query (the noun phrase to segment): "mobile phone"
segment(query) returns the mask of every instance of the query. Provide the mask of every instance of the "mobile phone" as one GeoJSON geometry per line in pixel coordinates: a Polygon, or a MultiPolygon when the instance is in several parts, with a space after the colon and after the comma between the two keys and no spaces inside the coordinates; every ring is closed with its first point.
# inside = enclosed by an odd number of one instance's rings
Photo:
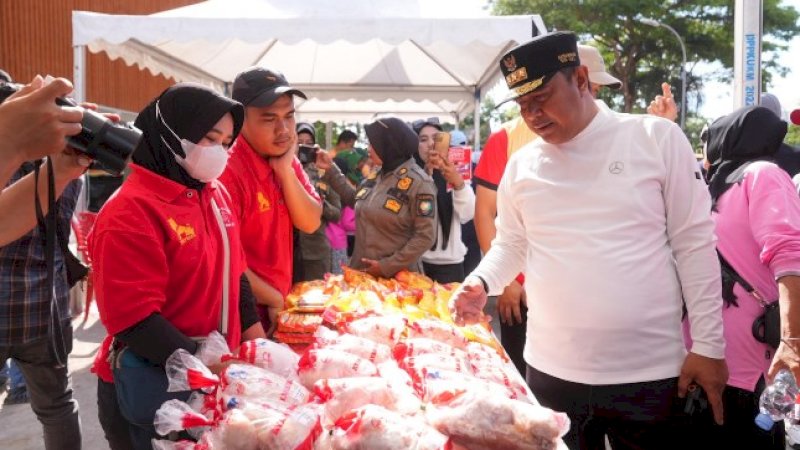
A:
{"type": "Polygon", "coordinates": [[[315,146],[299,145],[298,148],[298,158],[302,164],[308,164],[316,161],[317,152],[319,148],[315,146]]]}
{"type": "Polygon", "coordinates": [[[434,147],[433,151],[438,154],[443,158],[447,158],[448,156],[450,145],[450,133],[446,132],[437,132],[434,136],[434,147]]]}

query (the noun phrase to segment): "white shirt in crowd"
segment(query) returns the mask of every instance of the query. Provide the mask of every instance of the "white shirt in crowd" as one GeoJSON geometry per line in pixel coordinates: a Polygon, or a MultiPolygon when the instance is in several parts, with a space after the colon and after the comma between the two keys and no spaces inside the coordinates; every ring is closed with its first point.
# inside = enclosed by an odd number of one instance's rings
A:
{"type": "Polygon", "coordinates": [[[427,251],[421,256],[422,261],[429,264],[442,265],[457,264],[463,262],[468,249],[462,240],[461,225],[468,222],[473,219],[475,207],[475,195],[469,183],[465,183],[464,187],[459,190],[453,190],[453,211],[449,239],[448,244],[446,249],[442,249],[442,245],[439,241],[443,235],[441,223],[437,222],[437,240],[436,249],[427,251]]]}
{"type": "Polygon", "coordinates": [[[692,351],[711,358],[724,358],[719,265],[715,252],[714,226],[710,217],[710,198],[687,138],[674,123],[653,116],[620,114],[602,107],[590,124],[569,142],[554,146],[539,139],[512,155],[498,190],[497,234],[488,253],[474,273],[485,279],[491,295],[498,295],[517,273],[524,270],[528,308],[527,339],[524,352],[525,362],[541,371],[568,381],[597,385],[648,381],[678,376],[686,354],[681,331],[682,297],[686,303],[694,341],[692,351]]]}

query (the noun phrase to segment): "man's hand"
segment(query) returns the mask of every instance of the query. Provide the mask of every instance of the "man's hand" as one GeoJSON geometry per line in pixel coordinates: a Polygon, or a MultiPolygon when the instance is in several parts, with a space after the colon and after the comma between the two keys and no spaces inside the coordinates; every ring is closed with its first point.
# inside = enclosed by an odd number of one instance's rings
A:
{"type": "Polygon", "coordinates": [[[526,300],[526,295],[523,286],[517,280],[513,280],[505,289],[503,293],[497,298],[497,309],[501,321],[508,325],[513,325],[517,323],[521,324],[523,321],[521,309],[522,304],[527,305],[526,300]]]}
{"type": "Polygon", "coordinates": [[[55,99],[69,94],[72,90],[72,83],[59,77],[44,87],[41,77],[37,75],[32,82],[0,105],[0,145],[6,158],[14,158],[20,161],[35,160],[51,154],[57,153],[64,149],[67,137],[80,133],[83,114],[81,109],[76,107],[60,107],[55,103],[55,99]]]}
{"type": "Polygon", "coordinates": [[[295,176],[294,171],[292,167],[292,163],[298,151],[297,140],[295,135],[293,144],[287,152],[280,156],[273,157],[269,157],[268,161],[271,167],[279,177],[288,176],[288,175],[295,176]]]}
{"type": "Polygon", "coordinates": [[[50,156],[52,160],[56,184],[64,186],[72,180],[82,175],[88,168],[92,161],[89,157],[68,147],[61,152],[50,156]]]}
{"type": "Polygon", "coordinates": [[[267,306],[268,316],[270,323],[269,329],[265,331],[267,336],[272,336],[276,329],[277,329],[278,315],[282,308],[267,306]]]}
{"type": "Polygon", "coordinates": [[[795,379],[800,379],[800,342],[796,341],[789,341],[790,345],[782,341],[777,349],[767,374],[770,382],[781,369],[788,369],[794,375],[795,379]]]}
{"type": "Polygon", "coordinates": [[[362,258],[362,261],[366,266],[363,271],[375,277],[383,277],[383,274],[380,267],[379,261],[366,258],[362,258]]]}
{"type": "Polygon", "coordinates": [[[671,91],[671,86],[665,82],[661,84],[662,90],[662,95],[658,95],[650,104],[647,109],[648,114],[658,116],[673,121],[677,120],[678,114],[678,109],[671,91]]]}
{"type": "Polygon", "coordinates": [[[724,359],[715,359],[706,357],[690,352],[687,356],[682,367],[678,382],[678,396],[682,398],[686,396],[690,384],[696,384],[700,386],[705,390],[708,400],[713,412],[716,423],[722,426],[723,420],[723,411],[722,394],[728,379],[728,369],[724,359]]]}
{"type": "Polygon", "coordinates": [[[333,160],[327,151],[323,149],[319,149],[316,155],[316,159],[315,163],[317,168],[323,170],[329,170],[333,164],[333,160]]]}
{"type": "Polygon", "coordinates": [[[483,311],[487,301],[487,294],[483,287],[483,283],[476,277],[468,276],[457,290],[452,295],[449,302],[449,310],[453,318],[457,325],[462,326],[488,320],[483,311]]]}

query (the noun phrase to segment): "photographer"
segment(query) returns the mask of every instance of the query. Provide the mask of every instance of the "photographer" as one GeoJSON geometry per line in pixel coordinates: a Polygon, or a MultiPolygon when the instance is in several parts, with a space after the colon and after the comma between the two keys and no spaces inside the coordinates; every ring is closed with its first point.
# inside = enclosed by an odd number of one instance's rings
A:
{"type": "Polygon", "coordinates": [[[308,123],[302,122],[296,126],[299,148],[298,157],[309,180],[314,186],[323,203],[322,214],[322,222],[319,228],[312,233],[306,233],[300,230],[295,229],[295,254],[293,276],[293,282],[317,280],[322,279],[325,273],[331,272],[331,246],[325,232],[328,223],[340,221],[341,213],[340,197],[328,185],[320,180],[319,171],[315,164],[317,152],[320,150],[315,141],[314,126],[308,123]]]}
{"type": "MultiPolygon", "coordinates": [[[[38,76],[30,83],[9,97],[13,91],[4,85],[1,93],[7,100],[0,105],[0,180],[5,184],[25,161],[33,161],[48,155],[52,158],[55,178],[56,196],[60,195],[71,180],[79,176],[89,164],[89,159],[65,150],[66,137],[78,134],[81,129],[82,111],[78,108],[57,106],[54,100],[69,93],[73,86],[65,79],[56,79],[45,86],[42,77],[38,76]]],[[[0,210],[4,213],[0,218],[0,245],[5,245],[26,233],[35,225],[36,221],[33,198],[36,186],[33,174],[22,177],[16,177],[15,182],[7,186],[0,196],[0,210]]],[[[46,185],[48,173],[44,163],[39,180],[39,192],[43,210],[46,215],[47,195],[46,185]]]]}
{"type": "MultiPolygon", "coordinates": [[[[66,354],[71,351],[72,339],[68,302],[69,286],[64,254],[56,249],[53,264],[56,322],[61,324],[54,329],[50,329],[53,298],[48,281],[45,242],[46,236],[36,224],[34,205],[35,167],[40,166],[38,191],[41,205],[46,214],[48,193],[48,165],[36,159],[48,154],[54,171],[56,196],[60,196],[55,209],[57,227],[68,236],[71,219],[82,183],[77,178],[89,164],[89,159],[65,148],[65,137],[75,132],[72,120],[81,120],[80,110],[58,108],[54,98],[68,94],[71,87],[66,80],[57,80],[45,87],[38,76],[32,84],[23,88],[0,107],[0,134],[4,152],[11,151],[3,161],[4,176],[10,180],[0,199],[0,210],[4,211],[0,228],[0,353],[0,362],[12,357],[22,371],[33,411],[44,428],[44,448],[49,449],[81,449],[81,436],[77,402],[73,398],[68,366],[52,352],[51,342],[57,333],[63,338],[66,354]]],[[[15,90],[6,84],[1,91],[0,103],[15,90]]]]}

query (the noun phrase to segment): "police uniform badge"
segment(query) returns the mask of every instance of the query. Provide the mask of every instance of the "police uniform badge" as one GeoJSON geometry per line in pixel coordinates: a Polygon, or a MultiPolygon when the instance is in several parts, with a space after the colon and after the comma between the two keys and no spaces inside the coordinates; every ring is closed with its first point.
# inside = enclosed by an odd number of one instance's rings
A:
{"type": "Polygon", "coordinates": [[[355,198],[357,200],[361,200],[365,198],[368,194],[370,190],[370,188],[363,187],[357,191],[355,198]]]}
{"type": "Polygon", "coordinates": [[[405,191],[409,189],[413,183],[413,179],[409,177],[404,177],[400,179],[399,179],[396,185],[397,188],[403,191],[405,191]]]}
{"type": "Polygon", "coordinates": [[[408,171],[408,169],[407,168],[403,168],[398,171],[399,176],[400,175],[405,175],[408,171]]]}
{"type": "Polygon", "coordinates": [[[398,214],[402,207],[402,204],[397,200],[392,198],[388,198],[385,202],[383,206],[386,209],[396,214],[398,214]]]}
{"type": "Polygon", "coordinates": [[[417,196],[416,203],[417,215],[423,217],[433,217],[435,209],[434,204],[434,199],[433,195],[425,194],[421,194],[417,196]]]}
{"type": "Polygon", "coordinates": [[[328,191],[328,187],[327,183],[320,181],[318,183],[317,181],[316,188],[322,193],[327,193],[328,191]]]}

